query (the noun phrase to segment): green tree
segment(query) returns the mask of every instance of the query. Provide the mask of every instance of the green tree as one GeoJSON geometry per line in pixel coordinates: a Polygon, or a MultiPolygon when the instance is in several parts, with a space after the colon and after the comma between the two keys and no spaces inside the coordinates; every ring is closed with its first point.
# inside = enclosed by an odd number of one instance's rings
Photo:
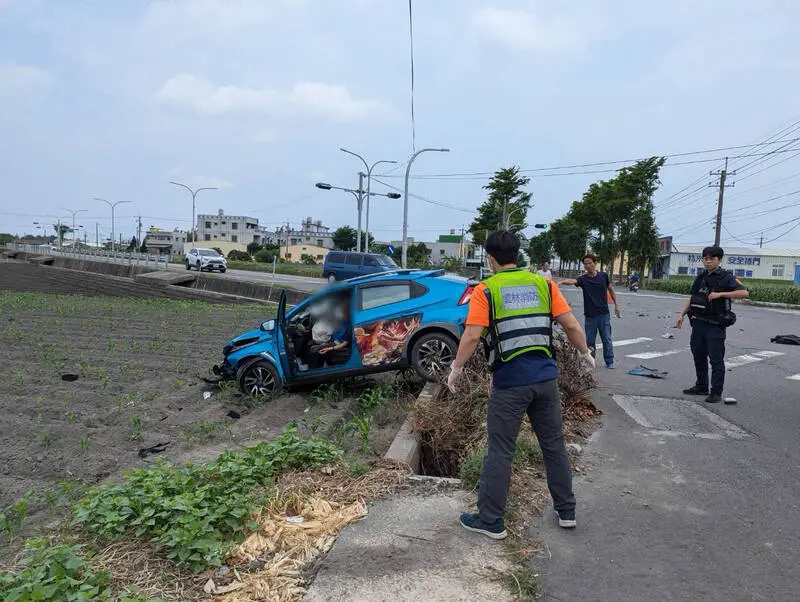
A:
{"type": "Polygon", "coordinates": [[[148,249],[146,244],[146,240],[145,238],[142,242],[140,249],[139,247],[139,252],[142,253],[147,253],[148,251],[148,249]]]}
{"type": "Polygon", "coordinates": [[[69,226],[65,224],[56,224],[52,226],[57,235],[58,239],[58,245],[62,247],[65,234],[69,231],[69,226]]]}
{"type": "Polygon", "coordinates": [[[6,245],[13,242],[15,239],[13,235],[9,233],[0,233],[0,245],[6,245]]]}
{"type": "Polygon", "coordinates": [[[408,245],[407,256],[407,266],[413,268],[422,268],[430,266],[430,258],[431,250],[422,242],[419,243],[408,245]]]}
{"type": "Polygon", "coordinates": [[[131,240],[127,248],[127,252],[131,252],[135,251],[138,245],[136,237],[134,235],[131,240]]]}
{"type": "Polygon", "coordinates": [[[547,230],[530,239],[528,247],[528,254],[533,265],[538,265],[546,261],[550,261],[553,250],[553,235],[551,230],[547,230]]]}
{"type": "Polygon", "coordinates": [[[357,237],[357,233],[355,229],[349,226],[343,226],[334,231],[332,238],[335,248],[339,250],[349,251],[356,249],[357,237]]]}
{"type": "Polygon", "coordinates": [[[254,255],[264,247],[259,243],[255,242],[252,242],[247,245],[246,249],[248,254],[250,255],[254,255]]]}
{"type": "Polygon", "coordinates": [[[301,263],[305,264],[306,265],[316,265],[317,262],[315,257],[313,255],[307,254],[302,254],[300,260],[301,258],[301,263]]]}
{"type": "Polygon", "coordinates": [[[272,250],[261,249],[255,253],[254,256],[255,261],[261,263],[272,263],[276,256],[276,252],[272,250]]]}
{"type": "Polygon", "coordinates": [[[231,261],[241,261],[248,262],[252,261],[252,257],[249,253],[235,249],[233,249],[227,254],[227,259],[231,261]]]}
{"type": "Polygon", "coordinates": [[[519,167],[515,166],[496,171],[489,183],[483,187],[488,193],[487,200],[478,207],[478,215],[470,226],[469,231],[472,235],[473,242],[478,245],[484,244],[487,231],[494,231],[503,227],[504,217],[507,217],[510,230],[517,232],[523,230],[526,226],[525,220],[531,204],[531,193],[524,190],[530,181],[529,177],[520,174],[519,167]]]}

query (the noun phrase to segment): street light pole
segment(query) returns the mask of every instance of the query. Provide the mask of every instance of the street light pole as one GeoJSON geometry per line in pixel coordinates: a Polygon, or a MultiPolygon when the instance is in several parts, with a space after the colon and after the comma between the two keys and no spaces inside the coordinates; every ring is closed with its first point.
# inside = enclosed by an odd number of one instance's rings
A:
{"type": "Polygon", "coordinates": [[[111,220],[111,250],[114,251],[115,239],[115,208],[118,204],[125,203],[130,203],[131,201],[120,200],[112,203],[112,202],[106,199],[102,198],[94,197],[94,200],[100,201],[104,202],[110,206],[112,215],[111,220]]]}
{"type": "Polygon", "coordinates": [[[75,249],[75,230],[76,226],[75,222],[77,213],[88,211],[83,209],[75,210],[68,209],[62,207],[61,209],[68,212],[72,214],[72,248],[75,249]]]}
{"type": "Polygon", "coordinates": [[[217,190],[217,187],[202,187],[194,190],[188,186],[179,182],[174,181],[170,181],[170,183],[184,188],[189,191],[192,197],[192,222],[191,227],[192,237],[192,241],[196,246],[197,240],[195,224],[196,197],[199,192],[203,190],[217,190]]]}
{"type": "Polygon", "coordinates": [[[371,172],[376,166],[383,163],[392,164],[396,164],[398,161],[388,160],[380,160],[374,163],[370,166],[364,158],[360,155],[344,148],[340,147],[341,151],[352,155],[360,159],[367,170],[367,188],[366,211],[366,222],[365,226],[366,236],[366,250],[368,253],[370,248],[369,233],[370,204],[371,188],[371,172]]]}
{"type": "Polygon", "coordinates": [[[402,267],[407,268],[407,260],[408,242],[407,238],[408,220],[408,197],[409,177],[411,166],[419,154],[426,152],[449,152],[449,149],[441,148],[424,148],[414,153],[410,158],[407,164],[405,175],[404,192],[403,196],[404,200],[403,223],[402,228],[402,267]]]}
{"type": "MultiPolygon", "coordinates": [[[[334,186],[327,183],[319,182],[314,185],[318,188],[325,190],[340,190],[352,194],[356,200],[357,204],[358,218],[358,225],[356,250],[360,252],[361,248],[359,242],[361,230],[361,214],[363,203],[364,191],[360,188],[364,174],[360,172],[359,189],[357,190],[334,186]]],[[[367,196],[380,196],[392,199],[398,199],[402,196],[398,193],[387,193],[383,194],[370,192],[367,196]]]]}

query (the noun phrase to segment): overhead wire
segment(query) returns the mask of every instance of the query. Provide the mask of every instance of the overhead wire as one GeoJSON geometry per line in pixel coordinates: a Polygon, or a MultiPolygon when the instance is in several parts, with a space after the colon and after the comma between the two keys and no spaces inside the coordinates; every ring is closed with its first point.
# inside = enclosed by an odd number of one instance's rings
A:
{"type": "MultiPolygon", "coordinates": [[[[409,193],[409,196],[427,203],[466,213],[475,214],[476,211],[463,208],[440,201],[433,200],[417,194],[409,193]]],[[[373,175],[372,180],[391,189],[402,192],[404,190],[382,181],[374,176],[373,175]]]]}

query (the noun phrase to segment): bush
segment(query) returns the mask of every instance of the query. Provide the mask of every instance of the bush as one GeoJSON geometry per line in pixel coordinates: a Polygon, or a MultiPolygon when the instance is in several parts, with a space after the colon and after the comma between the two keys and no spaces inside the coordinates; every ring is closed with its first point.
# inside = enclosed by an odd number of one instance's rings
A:
{"type": "Polygon", "coordinates": [[[0,599],[8,601],[49,600],[109,600],[113,599],[109,585],[110,577],[106,572],[94,572],[83,556],[79,554],[80,545],[53,544],[44,538],[27,541],[24,556],[21,562],[24,568],[15,574],[6,573],[0,574],[0,599]]]}
{"type": "Polygon", "coordinates": [[[256,262],[263,263],[272,263],[275,258],[275,252],[264,249],[261,249],[255,253],[254,258],[256,262]]]}
{"type": "MultiPolygon", "coordinates": [[[[756,281],[740,279],[750,293],[749,299],[755,301],[792,304],[800,305],[800,287],[783,283],[772,283],[762,280],[756,281]]],[[[668,280],[646,280],[646,289],[686,295],[690,295],[693,278],[679,277],[672,277],[668,280]]]]}
{"type": "Polygon", "coordinates": [[[230,547],[251,525],[249,516],[257,509],[259,499],[254,491],[266,485],[280,472],[337,461],[344,452],[327,441],[314,437],[303,439],[292,426],[273,440],[246,449],[240,454],[227,449],[214,461],[206,464],[176,468],[162,461],[148,468],[129,471],[122,483],[102,486],[89,493],[77,506],[75,522],[93,534],[108,539],[131,537],[144,538],[154,543],[158,549],[167,548],[168,558],[179,564],[185,564],[195,571],[201,571],[209,565],[220,566],[230,547]]]}
{"type": "Polygon", "coordinates": [[[234,249],[228,253],[227,259],[233,261],[243,261],[248,262],[253,260],[250,254],[246,252],[234,249]]]}
{"type": "Polygon", "coordinates": [[[463,459],[460,466],[458,475],[461,480],[464,487],[470,490],[475,490],[478,486],[484,459],[485,453],[483,450],[471,453],[463,459]]]}
{"type": "Polygon", "coordinates": [[[314,256],[309,254],[302,254],[301,257],[301,263],[305,265],[316,265],[316,260],[314,256]]]}
{"type": "Polygon", "coordinates": [[[256,254],[259,250],[262,250],[262,245],[256,242],[252,242],[247,245],[246,249],[248,254],[252,256],[256,254]]]}

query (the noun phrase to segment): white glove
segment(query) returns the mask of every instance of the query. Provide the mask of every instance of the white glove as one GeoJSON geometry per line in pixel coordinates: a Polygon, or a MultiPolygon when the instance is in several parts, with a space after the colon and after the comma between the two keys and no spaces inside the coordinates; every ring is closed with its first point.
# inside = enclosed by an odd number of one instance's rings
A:
{"type": "Polygon", "coordinates": [[[581,359],[589,368],[591,370],[595,369],[596,365],[595,359],[592,355],[591,350],[588,350],[585,354],[581,354],[581,359]]]}
{"type": "Polygon", "coordinates": [[[450,372],[447,379],[447,387],[451,392],[455,392],[456,388],[455,386],[456,382],[463,372],[463,368],[451,363],[450,372]]]}

